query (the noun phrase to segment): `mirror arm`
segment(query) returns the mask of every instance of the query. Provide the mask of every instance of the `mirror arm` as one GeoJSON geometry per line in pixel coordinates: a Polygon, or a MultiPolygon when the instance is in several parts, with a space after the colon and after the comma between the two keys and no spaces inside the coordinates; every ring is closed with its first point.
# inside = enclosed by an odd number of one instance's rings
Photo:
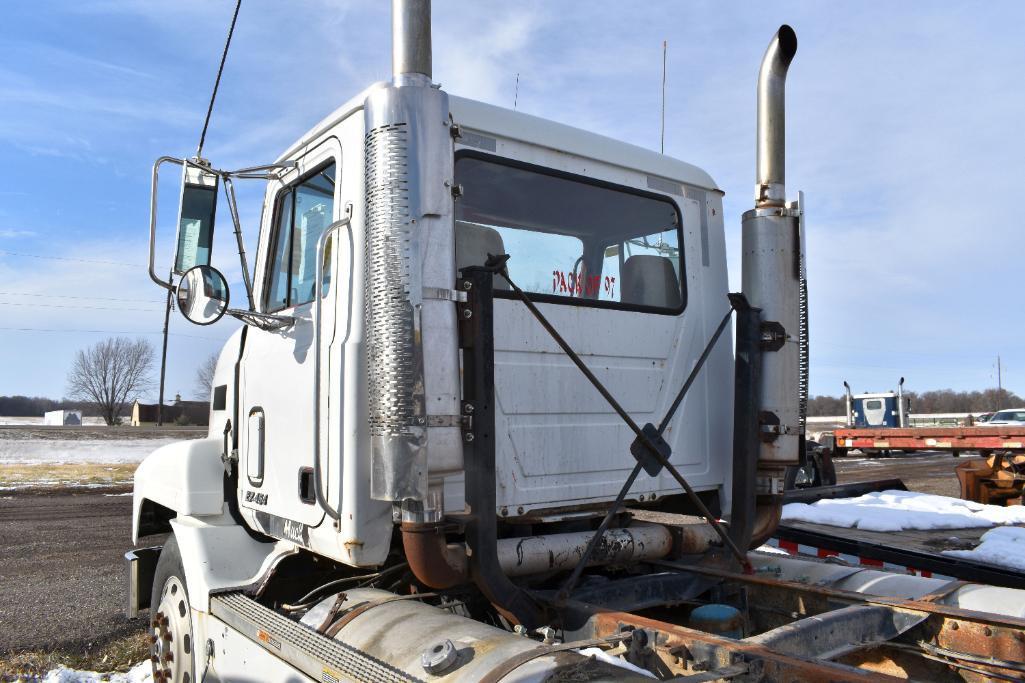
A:
{"type": "Polygon", "coordinates": [[[247,324],[266,331],[270,331],[289,328],[295,324],[297,318],[290,316],[279,315],[262,313],[254,311],[237,309],[227,309],[225,313],[247,324]]]}
{"type": "Polygon", "coordinates": [[[157,284],[170,291],[174,291],[174,286],[171,282],[160,279],[155,272],[155,252],[157,209],[157,199],[159,167],[165,163],[174,163],[178,165],[185,165],[185,160],[163,155],[155,161],[153,168],[151,186],[149,253],[149,261],[148,268],[151,279],[157,284]]]}
{"type": "Polygon", "coordinates": [[[234,227],[244,283],[250,311],[255,311],[252,283],[246,256],[236,197],[232,181],[228,175],[221,175],[225,190],[226,197],[234,227]]]}
{"type": "Polygon", "coordinates": [[[240,178],[263,179],[278,179],[286,171],[296,169],[299,164],[295,161],[282,162],[244,168],[233,171],[221,172],[222,175],[240,178]]]}

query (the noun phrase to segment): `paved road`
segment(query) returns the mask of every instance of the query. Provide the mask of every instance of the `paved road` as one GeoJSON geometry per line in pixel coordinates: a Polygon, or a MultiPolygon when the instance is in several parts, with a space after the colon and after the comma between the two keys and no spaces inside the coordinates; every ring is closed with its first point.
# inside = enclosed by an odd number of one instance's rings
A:
{"type": "MultiPolygon", "coordinates": [[[[90,491],[79,493],[20,494],[0,497],[0,652],[27,649],[79,648],[88,643],[100,643],[137,630],[145,624],[141,619],[129,621],[124,615],[125,590],[122,556],[130,547],[131,496],[112,496],[90,491]]],[[[163,539],[145,539],[159,542],[163,539]]]]}

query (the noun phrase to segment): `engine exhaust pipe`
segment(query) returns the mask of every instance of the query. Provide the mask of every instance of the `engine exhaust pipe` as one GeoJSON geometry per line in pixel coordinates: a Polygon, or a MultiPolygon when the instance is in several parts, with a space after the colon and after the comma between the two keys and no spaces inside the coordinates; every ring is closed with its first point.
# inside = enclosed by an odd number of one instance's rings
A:
{"type": "Polygon", "coordinates": [[[896,394],[897,394],[898,412],[898,428],[904,428],[908,427],[908,418],[905,401],[903,394],[903,386],[905,381],[905,377],[901,377],[898,384],[896,394]]]}
{"type": "Polygon", "coordinates": [[[755,207],[742,216],[742,291],[751,306],[760,310],[756,351],[760,360],[760,373],[754,393],[757,397],[756,415],[744,418],[757,434],[757,464],[749,463],[745,470],[754,476],[753,489],[756,499],[754,514],[750,516],[751,528],[738,537],[751,533],[752,544],[772,535],[779,521],[786,468],[798,465],[803,437],[801,406],[801,280],[802,276],[801,215],[803,208],[796,202],[787,205],[785,191],[785,79],[797,47],[796,35],[791,27],[783,24],[772,38],[761,63],[757,86],[757,149],[755,207]]]}
{"type": "Polygon", "coordinates": [[[785,83],[788,70],[797,49],[797,39],[794,30],[789,25],[782,25],[771,41],[764,55],[759,72],[757,90],[757,149],[755,203],[757,207],[783,206],[785,201],[785,83]]]}
{"type": "Polygon", "coordinates": [[[392,45],[393,75],[398,82],[403,75],[418,74],[430,79],[432,74],[431,15],[431,0],[392,0],[392,45]]]}
{"type": "Polygon", "coordinates": [[[853,399],[850,385],[844,380],[845,394],[845,409],[846,427],[851,429],[854,425],[853,408],[853,399]]]}

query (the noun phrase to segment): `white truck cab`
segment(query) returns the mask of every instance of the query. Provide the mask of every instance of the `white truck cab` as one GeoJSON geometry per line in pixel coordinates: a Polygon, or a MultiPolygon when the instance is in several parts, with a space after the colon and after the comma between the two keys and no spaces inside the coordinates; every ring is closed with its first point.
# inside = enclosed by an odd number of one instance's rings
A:
{"type": "MultiPolygon", "coordinates": [[[[745,554],[770,536],[779,521],[785,468],[799,463],[807,366],[802,205],[785,199],[782,93],[797,37],[784,25],[770,42],[759,75],[758,158],[754,208],[743,215],[743,294],[728,294],[722,194],[708,174],[688,163],[550,121],[448,95],[431,80],[430,0],[393,0],[394,77],[353,97],[270,164],[228,172],[203,159],[160,158],[153,170],[175,163],[183,170],[173,282],[155,274],[156,205],[152,207],[150,275],[197,325],[231,315],[246,323],[226,344],[215,367],[209,438],[164,446],[142,462],[135,477],[133,539],[171,531],[164,547],[129,552],[129,614],[149,607],[156,680],[486,681],[667,679],[677,675],[754,680],[869,680],[855,665],[827,661],[897,637],[940,612],[864,603],[866,593],[915,599],[936,592],[939,580],[866,575],[821,598],[851,572],[745,554]],[[238,241],[245,291],[233,294],[210,258],[217,195],[223,191],[238,241]],[[251,279],[232,182],[251,177],[268,182],[251,279]],[[792,581],[812,573],[819,592],[792,581]]],[[[989,629],[1013,628],[989,619],[989,629]]]]}

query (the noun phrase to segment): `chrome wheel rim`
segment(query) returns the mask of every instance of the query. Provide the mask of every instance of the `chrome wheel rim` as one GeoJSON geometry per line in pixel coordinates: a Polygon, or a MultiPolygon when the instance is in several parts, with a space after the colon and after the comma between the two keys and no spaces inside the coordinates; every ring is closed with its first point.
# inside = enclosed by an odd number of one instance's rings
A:
{"type": "Polygon", "coordinates": [[[151,659],[154,681],[172,683],[194,683],[193,663],[193,653],[194,643],[191,621],[191,611],[184,585],[177,576],[172,576],[167,579],[162,589],[159,603],[151,621],[151,659]]]}

